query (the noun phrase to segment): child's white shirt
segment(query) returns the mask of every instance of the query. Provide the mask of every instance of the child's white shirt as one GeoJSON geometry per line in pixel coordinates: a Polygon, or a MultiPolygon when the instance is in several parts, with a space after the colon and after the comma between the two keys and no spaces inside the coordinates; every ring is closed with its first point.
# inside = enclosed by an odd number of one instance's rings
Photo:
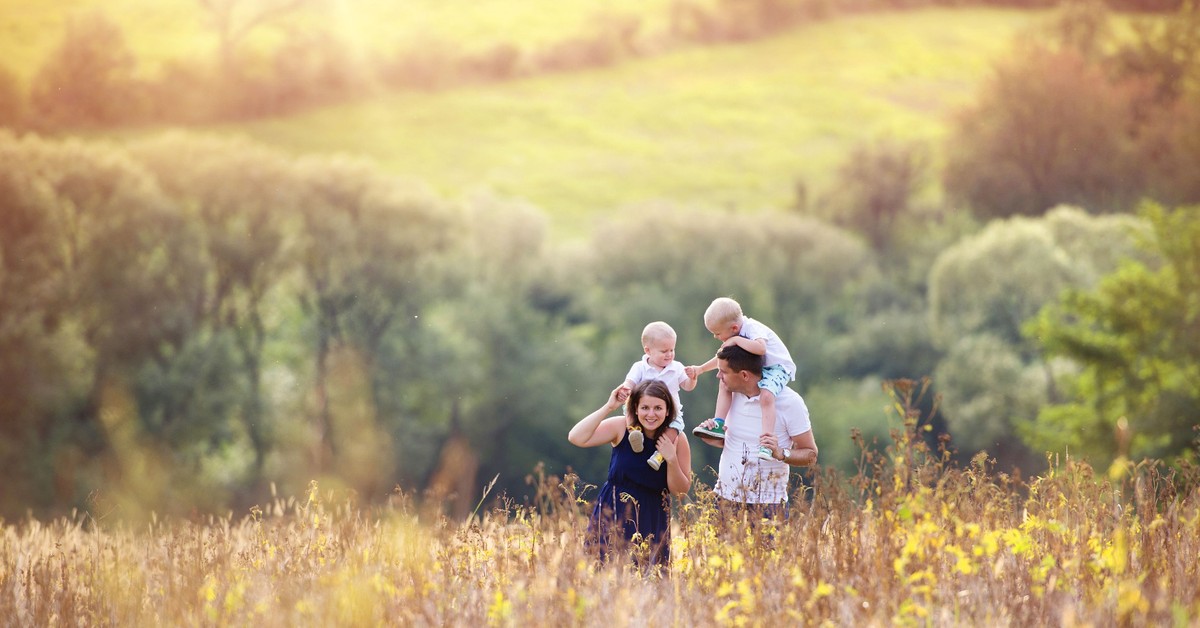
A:
{"type": "Polygon", "coordinates": [[[790,381],[795,381],[797,367],[786,346],[774,331],[760,322],[747,316],[743,316],[738,334],[752,340],[763,338],[766,342],[766,352],[764,356],[764,366],[781,365],[787,373],[790,381]]]}
{"type": "Polygon", "coordinates": [[[644,355],[642,359],[632,365],[625,379],[636,385],[646,380],[658,380],[664,383],[670,392],[681,417],[683,413],[683,409],[679,395],[680,388],[682,383],[688,381],[684,365],[678,361],[673,361],[661,369],[649,362],[649,355],[644,355]]]}

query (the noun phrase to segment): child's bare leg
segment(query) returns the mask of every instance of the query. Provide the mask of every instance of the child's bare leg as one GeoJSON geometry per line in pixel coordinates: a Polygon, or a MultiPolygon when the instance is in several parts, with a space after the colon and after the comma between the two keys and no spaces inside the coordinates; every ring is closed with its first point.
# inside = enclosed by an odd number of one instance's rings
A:
{"type": "MultiPolygon", "coordinates": [[[[762,414],[761,420],[762,432],[763,435],[773,434],[775,430],[776,418],[775,397],[774,393],[764,388],[759,390],[760,394],[760,406],[762,414]]],[[[772,450],[764,445],[760,445],[759,450],[759,457],[763,459],[773,459],[773,454],[772,450]]]]}
{"type": "Polygon", "coordinates": [[[719,381],[719,393],[716,401],[715,414],[716,418],[724,420],[727,415],[732,403],[732,393],[725,385],[723,381],[719,381]]]}
{"type": "Polygon", "coordinates": [[[712,427],[706,427],[709,421],[703,422],[693,430],[693,434],[701,436],[722,439],[725,437],[724,425],[725,418],[732,404],[732,393],[725,385],[723,381],[719,381],[719,393],[716,401],[715,414],[712,421],[712,427]]]}

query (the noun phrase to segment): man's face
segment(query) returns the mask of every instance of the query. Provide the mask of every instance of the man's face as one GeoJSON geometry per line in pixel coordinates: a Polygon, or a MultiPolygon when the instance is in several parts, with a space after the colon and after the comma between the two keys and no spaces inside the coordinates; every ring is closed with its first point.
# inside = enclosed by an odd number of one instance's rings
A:
{"type": "Polygon", "coordinates": [[[749,397],[756,395],[757,383],[750,381],[749,373],[733,371],[729,366],[726,360],[718,359],[718,379],[725,384],[726,388],[733,392],[741,393],[749,397]]]}

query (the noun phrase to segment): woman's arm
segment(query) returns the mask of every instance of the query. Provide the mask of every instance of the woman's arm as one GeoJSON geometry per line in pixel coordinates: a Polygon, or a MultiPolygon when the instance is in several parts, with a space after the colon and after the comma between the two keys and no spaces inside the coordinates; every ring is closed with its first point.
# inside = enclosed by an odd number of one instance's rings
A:
{"type": "Polygon", "coordinates": [[[623,384],[612,391],[606,403],[598,409],[580,420],[570,431],[568,435],[569,442],[580,447],[593,447],[606,443],[616,445],[626,424],[625,416],[606,418],[622,405],[618,398],[623,388],[623,384]]]}
{"type": "Polygon", "coordinates": [[[657,448],[667,462],[667,481],[670,492],[677,494],[689,492],[692,478],[690,444],[685,435],[681,433],[672,444],[669,438],[660,437],[657,442],[657,448]]]}

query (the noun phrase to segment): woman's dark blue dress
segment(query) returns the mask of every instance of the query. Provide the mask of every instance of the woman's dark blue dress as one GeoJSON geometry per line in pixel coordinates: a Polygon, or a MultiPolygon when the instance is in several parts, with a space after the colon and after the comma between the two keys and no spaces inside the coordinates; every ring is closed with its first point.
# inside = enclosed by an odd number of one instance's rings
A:
{"type": "Polygon", "coordinates": [[[614,543],[619,545],[633,539],[635,533],[640,533],[641,540],[649,543],[650,552],[648,557],[651,564],[667,564],[669,557],[670,534],[669,497],[667,481],[668,464],[662,464],[657,472],[646,463],[656,450],[655,444],[647,437],[642,453],[635,453],[630,445],[627,431],[612,452],[607,480],[601,488],[588,525],[588,545],[596,548],[602,557],[607,555],[614,543]]]}

